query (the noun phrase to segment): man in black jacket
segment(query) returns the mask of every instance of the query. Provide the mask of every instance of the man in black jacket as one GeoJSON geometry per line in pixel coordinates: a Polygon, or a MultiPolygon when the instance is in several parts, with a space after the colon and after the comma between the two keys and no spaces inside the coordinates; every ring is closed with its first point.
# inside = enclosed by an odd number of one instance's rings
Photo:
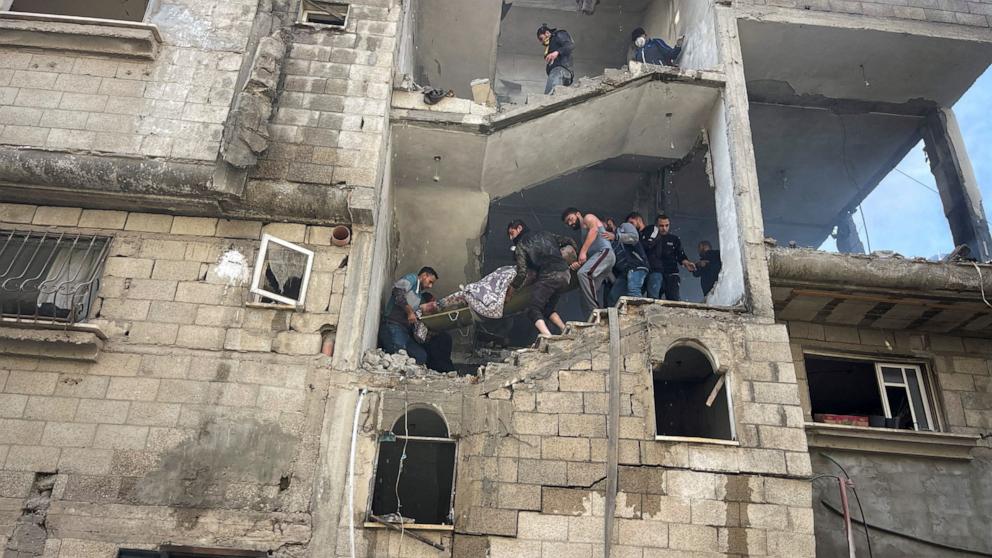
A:
{"type": "Polygon", "coordinates": [[[547,80],[545,94],[552,94],[557,85],[571,85],[574,75],[572,68],[572,54],[575,45],[567,30],[554,29],[543,23],[537,31],[537,38],[545,48],[545,56],[547,80]]]}
{"type": "Polygon", "coordinates": [[[696,270],[692,274],[700,279],[704,296],[708,295],[716,283],[718,279],[722,266],[720,251],[712,249],[711,242],[704,240],[698,244],[699,260],[696,264],[696,270]]]}
{"type": "Polygon", "coordinates": [[[678,236],[670,233],[671,221],[664,213],[657,217],[655,226],[647,227],[641,215],[635,212],[628,215],[628,219],[639,231],[642,243],[647,252],[650,271],[646,283],[647,297],[661,299],[663,295],[669,301],[680,301],[680,285],[679,264],[693,273],[696,269],[695,264],[688,259],[678,236]]]}
{"type": "Polygon", "coordinates": [[[516,265],[516,275],[507,293],[507,301],[511,298],[515,290],[523,286],[529,270],[536,272],[538,278],[531,286],[531,297],[525,312],[543,338],[552,336],[545,320],[549,319],[562,332],[566,326],[556,311],[556,306],[561,295],[568,286],[571,279],[571,274],[568,263],[562,257],[561,248],[565,246],[576,248],[575,240],[545,231],[531,232],[523,221],[518,219],[510,222],[507,228],[508,235],[514,245],[516,265]]]}

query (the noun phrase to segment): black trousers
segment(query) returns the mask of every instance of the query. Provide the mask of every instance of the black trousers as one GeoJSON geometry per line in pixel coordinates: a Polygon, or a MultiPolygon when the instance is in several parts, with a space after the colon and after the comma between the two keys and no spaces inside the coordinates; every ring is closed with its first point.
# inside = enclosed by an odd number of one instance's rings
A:
{"type": "Polygon", "coordinates": [[[425,345],[427,353],[427,359],[426,364],[429,369],[439,372],[449,372],[455,370],[455,366],[452,361],[451,356],[453,345],[453,340],[450,334],[446,332],[439,332],[431,334],[425,345]]]}
{"type": "Polygon", "coordinates": [[[531,287],[531,297],[526,310],[527,317],[533,322],[546,319],[554,312],[561,295],[568,286],[572,275],[567,271],[559,271],[561,272],[541,273],[536,281],[531,287]]]}
{"type": "Polygon", "coordinates": [[[664,298],[670,301],[680,301],[680,275],[676,273],[677,274],[665,274],[662,289],[664,298]]]}

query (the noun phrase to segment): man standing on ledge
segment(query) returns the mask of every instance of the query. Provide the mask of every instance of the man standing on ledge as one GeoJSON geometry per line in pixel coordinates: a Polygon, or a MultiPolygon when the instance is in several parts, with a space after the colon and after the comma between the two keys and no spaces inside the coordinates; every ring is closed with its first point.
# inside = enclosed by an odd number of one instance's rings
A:
{"type": "Polygon", "coordinates": [[[651,298],[660,299],[664,296],[668,301],[680,301],[680,284],[679,265],[684,266],[689,272],[696,272],[696,265],[689,260],[682,246],[680,238],[676,235],[670,233],[671,222],[667,215],[661,214],[656,218],[656,225],[658,234],[648,252],[649,262],[651,270],[648,277],[648,294],[651,298]]]}
{"type": "Polygon", "coordinates": [[[655,65],[678,66],[677,60],[681,55],[685,37],[680,37],[677,41],[675,47],[671,47],[660,38],[649,38],[643,28],[636,28],[632,33],[631,38],[634,49],[634,61],[655,65]]]}
{"type": "Polygon", "coordinates": [[[537,273],[537,279],[531,286],[531,295],[525,312],[543,338],[552,336],[545,320],[549,320],[563,333],[565,324],[557,312],[556,307],[560,296],[569,285],[571,278],[568,265],[561,254],[561,250],[565,245],[575,247],[574,240],[545,231],[531,232],[522,220],[517,219],[510,222],[507,227],[507,233],[514,246],[516,266],[516,275],[508,290],[507,301],[511,298],[515,290],[523,287],[529,269],[537,273]]]}
{"type": "Polygon", "coordinates": [[[575,45],[567,30],[552,29],[546,24],[542,24],[537,31],[537,38],[545,48],[545,58],[547,78],[545,94],[552,94],[557,85],[571,85],[574,75],[572,68],[572,54],[575,45]]]}
{"type": "Polygon", "coordinates": [[[582,307],[587,316],[595,309],[604,307],[599,298],[603,283],[609,275],[615,263],[615,254],[611,245],[605,236],[606,228],[597,216],[590,213],[583,215],[577,208],[569,207],[562,212],[562,221],[574,230],[581,230],[582,242],[578,255],[578,260],[570,266],[577,271],[577,276],[582,295],[582,307]]]}
{"type": "Polygon", "coordinates": [[[413,327],[417,320],[416,310],[422,306],[422,292],[433,287],[438,278],[437,272],[432,267],[423,267],[416,275],[412,273],[405,275],[394,283],[385,310],[378,336],[380,345],[385,352],[396,355],[402,349],[420,365],[426,364],[428,354],[425,348],[415,340],[413,333],[413,327]]]}

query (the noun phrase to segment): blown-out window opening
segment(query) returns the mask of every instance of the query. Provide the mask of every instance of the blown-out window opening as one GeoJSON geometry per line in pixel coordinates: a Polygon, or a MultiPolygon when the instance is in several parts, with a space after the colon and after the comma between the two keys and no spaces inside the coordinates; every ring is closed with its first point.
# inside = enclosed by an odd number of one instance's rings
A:
{"type": "Polygon", "coordinates": [[[288,305],[300,308],[304,304],[314,258],[314,252],[297,245],[267,234],[263,234],[258,256],[255,263],[250,291],[257,297],[256,302],[288,305]]]}
{"type": "Polygon", "coordinates": [[[99,285],[100,273],[107,254],[109,239],[104,237],[46,231],[40,232],[10,230],[0,232],[0,313],[8,319],[63,322],[71,324],[84,321],[88,316],[99,285]]]}
{"type": "Polygon", "coordinates": [[[705,348],[695,342],[674,345],[666,354],[663,362],[655,366],[653,373],[653,385],[655,409],[656,435],[657,439],[697,441],[712,441],[716,443],[735,443],[736,437],[731,398],[726,372],[722,370],[715,370],[713,360],[704,352],[705,348]]]}
{"type": "Polygon", "coordinates": [[[929,382],[923,366],[917,363],[880,361],[864,358],[832,356],[808,353],[804,357],[812,414],[815,422],[922,431],[940,431],[939,423],[929,382]]]}
{"type": "Polygon", "coordinates": [[[398,418],[390,431],[380,436],[370,515],[391,523],[402,524],[406,527],[453,525],[453,496],[457,443],[451,437],[442,417],[431,409],[417,408],[398,418]]]}

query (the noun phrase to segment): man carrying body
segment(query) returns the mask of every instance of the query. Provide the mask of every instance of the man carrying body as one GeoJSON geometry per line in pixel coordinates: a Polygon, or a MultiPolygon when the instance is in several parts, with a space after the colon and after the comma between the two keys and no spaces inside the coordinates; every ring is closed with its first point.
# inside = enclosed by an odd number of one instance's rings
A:
{"type": "Polygon", "coordinates": [[[684,41],[684,37],[680,37],[676,43],[675,47],[671,47],[660,38],[648,38],[644,28],[636,28],[632,33],[631,38],[634,48],[634,60],[643,63],[657,65],[678,66],[677,60],[681,54],[684,41]]]}
{"type": "Polygon", "coordinates": [[[629,222],[624,222],[617,228],[615,234],[608,231],[604,237],[611,241],[616,257],[616,263],[613,268],[616,279],[607,295],[607,306],[614,306],[622,296],[635,297],[642,297],[644,284],[649,271],[647,254],[641,242],[639,232],[635,225],[629,222]]]}
{"type": "Polygon", "coordinates": [[[438,278],[437,272],[431,267],[423,267],[416,275],[412,273],[405,275],[394,283],[385,310],[379,332],[379,342],[385,353],[396,354],[402,349],[419,364],[425,364],[427,360],[427,352],[423,346],[416,342],[412,329],[417,320],[416,310],[423,304],[421,292],[432,287],[438,278]]]}
{"type": "Polygon", "coordinates": [[[720,251],[712,249],[712,245],[709,241],[703,240],[698,244],[699,260],[696,264],[696,270],[692,272],[694,276],[700,278],[702,288],[704,296],[708,295],[714,286],[718,279],[722,266],[720,251]]]}
{"type": "Polygon", "coordinates": [[[639,230],[642,243],[648,256],[649,272],[646,283],[647,297],[661,299],[663,294],[667,300],[680,300],[679,287],[680,279],[678,265],[683,265],[690,271],[695,271],[695,266],[687,257],[677,236],[670,233],[670,219],[663,214],[657,217],[655,226],[647,227],[640,213],[634,212],[629,215],[627,220],[639,230]]]}
{"type": "Polygon", "coordinates": [[[545,320],[549,320],[562,332],[566,326],[556,310],[558,300],[571,281],[571,272],[561,253],[561,247],[568,245],[575,248],[574,240],[545,231],[531,232],[522,220],[513,220],[508,224],[507,233],[513,244],[516,263],[516,275],[507,292],[506,299],[510,299],[515,291],[524,285],[529,270],[536,271],[537,279],[531,286],[531,296],[525,312],[542,337],[550,337],[551,333],[545,320]]]}
{"type": "Polygon", "coordinates": [[[537,38],[545,48],[545,58],[547,79],[545,91],[545,95],[552,94],[557,85],[571,85],[574,75],[572,69],[572,54],[575,45],[567,31],[551,28],[546,24],[542,24],[537,31],[537,38]]]}
{"type": "Polygon", "coordinates": [[[578,255],[578,260],[570,266],[577,271],[579,285],[583,295],[582,304],[584,312],[588,315],[595,309],[602,307],[599,298],[603,283],[608,276],[615,262],[615,255],[609,241],[603,236],[606,231],[604,224],[595,215],[588,213],[584,215],[577,209],[572,206],[564,210],[562,214],[562,221],[568,226],[575,230],[581,230],[583,240],[578,255]]]}

